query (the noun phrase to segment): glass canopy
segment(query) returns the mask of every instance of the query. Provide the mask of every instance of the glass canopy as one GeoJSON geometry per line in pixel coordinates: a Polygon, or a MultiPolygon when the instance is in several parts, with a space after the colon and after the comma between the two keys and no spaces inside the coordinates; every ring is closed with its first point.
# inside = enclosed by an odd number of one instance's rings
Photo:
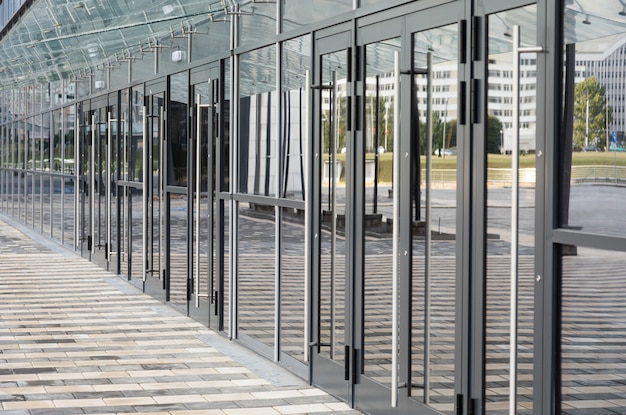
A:
{"type": "Polygon", "coordinates": [[[38,82],[48,82],[65,78],[77,78],[98,68],[113,65],[123,60],[140,58],[162,46],[167,46],[173,37],[184,36],[201,24],[206,32],[212,22],[225,22],[239,5],[240,1],[162,0],[37,0],[26,11],[15,25],[0,41],[0,90],[38,82]]]}

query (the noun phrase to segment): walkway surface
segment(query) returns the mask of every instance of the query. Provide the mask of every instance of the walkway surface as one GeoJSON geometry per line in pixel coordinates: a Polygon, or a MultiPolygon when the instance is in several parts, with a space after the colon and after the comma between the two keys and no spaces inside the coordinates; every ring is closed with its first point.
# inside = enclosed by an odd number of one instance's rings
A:
{"type": "Polygon", "coordinates": [[[360,414],[328,394],[307,384],[290,373],[237,345],[138,290],[118,277],[66,250],[29,233],[25,234],[0,219],[0,412],[4,415],[118,414],[131,413],[184,415],[303,414],[360,414]]]}

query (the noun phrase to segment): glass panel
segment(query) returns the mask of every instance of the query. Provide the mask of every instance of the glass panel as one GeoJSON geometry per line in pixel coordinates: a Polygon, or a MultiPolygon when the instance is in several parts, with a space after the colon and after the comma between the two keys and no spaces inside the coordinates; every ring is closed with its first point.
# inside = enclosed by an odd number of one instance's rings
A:
{"type": "Polygon", "coordinates": [[[221,137],[221,157],[222,163],[221,168],[218,173],[222,178],[218,177],[220,184],[219,189],[225,192],[231,191],[230,180],[230,172],[231,168],[230,163],[230,102],[230,64],[229,61],[224,62],[224,74],[222,81],[224,85],[223,98],[223,102],[221,106],[222,115],[220,120],[222,124],[221,137]]]}
{"type": "Polygon", "coordinates": [[[488,113],[486,137],[487,189],[486,326],[486,413],[500,413],[508,409],[511,398],[510,386],[511,378],[508,369],[513,358],[517,369],[515,390],[516,414],[532,414],[533,372],[533,331],[535,200],[536,174],[535,170],[536,126],[536,54],[520,54],[519,131],[519,207],[518,214],[519,227],[516,257],[512,257],[512,213],[515,208],[512,204],[512,151],[514,135],[513,124],[514,87],[512,30],[515,25],[520,25],[522,46],[536,46],[536,5],[500,13],[489,16],[489,44],[488,113]],[[512,357],[510,343],[512,334],[518,338],[515,347],[516,357],[512,357]],[[517,262],[517,271],[512,276],[511,265],[512,258],[517,262]],[[516,328],[510,322],[512,313],[517,313],[516,328]],[[517,298],[511,297],[512,284],[517,288],[517,298]]]}
{"type": "MultiPolygon", "coordinates": [[[[452,413],[454,409],[454,373],[455,327],[456,259],[457,176],[456,129],[459,114],[458,93],[458,25],[451,25],[414,34],[414,70],[423,72],[430,70],[432,82],[430,95],[427,86],[427,75],[416,75],[413,84],[417,116],[412,127],[415,143],[412,156],[413,173],[411,193],[412,239],[413,250],[412,271],[411,321],[412,327],[412,384],[411,395],[446,414],[452,413]],[[432,128],[432,154],[428,152],[428,128],[432,128]],[[432,66],[428,69],[428,57],[430,53],[432,66]],[[427,115],[430,108],[432,116],[429,121],[427,115]],[[427,170],[430,159],[431,171],[427,170]]],[[[388,149],[387,137],[392,137],[393,131],[385,132],[384,149],[388,149]]],[[[389,128],[389,121],[382,131],[389,128]]],[[[387,113],[392,113],[392,105],[387,113]]],[[[386,152],[381,157],[385,160],[386,152]]]]}
{"type": "Polygon", "coordinates": [[[107,237],[106,221],[107,213],[107,187],[111,180],[110,172],[105,171],[107,168],[106,163],[108,132],[108,113],[105,101],[102,101],[95,105],[101,105],[96,111],[95,124],[96,134],[94,156],[95,189],[93,189],[95,197],[94,226],[94,233],[93,237],[94,251],[97,252],[100,264],[103,265],[104,256],[107,237]]]}
{"type": "Polygon", "coordinates": [[[154,51],[150,50],[145,50],[146,53],[142,53],[136,52],[131,62],[131,82],[142,81],[153,78],[155,73],[155,58],[154,51]]]}
{"type": "Polygon", "coordinates": [[[33,228],[36,230],[41,231],[42,221],[41,221],[43,197],[42,199],[42,193],[43,185],[42,187],[43,176],[39,173],[33,175],[33,228]]]}
{"type": "Polygon", "coordinates": [[[204,82],[193,86],[194,107],[192,128],[195,136],[193,159],[194,171],[194,201],[193,241],[194,246],[193,259],[193,283],[191,289],[199,309],[191,308],[190,313],[204,323],[214,328],[216,321],[212,326],[208,323],[214,315],[214,301],[212,296],[217,286],[215,282],[216,271],[214,254],[215,237],[214,197],[215,156],[213,156],[214,138],[213,122],[215,118],[213,107],[206,107],[212,104],[213,100],[209,82],[204,82]]]}
{"type": "Polygon", "coordinates": [[[271,42],[277,30],[276,17],[277,11],[277,5],[275,1],[273,2],[254,2],[240,5],[239,36],[240,46],[252,44],[259,44],[271,42]]]}
{"type": "Polygon", "coordinates": [[[168,140],[170,149],[171,165],[168,166],[168,185],[187,186],[187,161],[188,145],[187,141],[188,137],[188,76],[187,71],[170,76],[170,98],[168,116],[168,140]]]}
{"type": "Polygon", "coordinates": [[[79,137],[80,141],[79,168],[79,175],[80,179],[79,188],[79,233],[81,255],[87,255],[88,241],[88,237],[90,234],[90,218],[91,214],[89,192],[89,184],[91,133],[91,116],[90,107],[88,102],[77,103],[78,118],[80,121],[80,130],[79,137]]]}
{"type": "Polygon", "coordinates": [[[623,299],[623,293],[626,288],[626,260],[623,252],[615,252],[562,245],[561,310],[561,392],[560,414],[626,414],[626,403],[623,398],[626,380],[626,356],[624,352],[624,315],[626,315],[626,304],[623,299]]]}
{"type": "Polygon", "coordinates": [[[309,35],[283,42],[282,65],[282,124],[280,129],[282,162],[281,169],[282,184],[279,190],[281,198],[304,200],[304,152],[306,137],[308,106],[306,99],[305,71],[310,70],[311,62],[310,54],[311,46],[311,39],[309,35]]]}
{"type": "Polygon", "coordinates": [[[128,207],[129,229],[129,238],[130,244],[128,249],[130,266],[129,265],[128,277],[132,279],[141,280],[143,275],[143,266],[142,262],[143,254],[143,189],[140,187],[128,187],[128,207]]]}
{"type": "Polygon", "coordinates": [[[75,212],[74,195],[75,189],[73,176],[75,173],[75,127],[76,116],[75,112],[76,106],[72,105],[63,109],[63,129],[64,133],[63,148],[63,173],[68,176],[63,178],[62,188],[63,208],[64,218],[62,226],[64,230],[63,241],[67,246],[73,248],[75,245],[75,212]]]}
{"type": "Polygon", "coordinates": [[[230,203],[235,203],[231,201],[219,200],[218,203],[223,210],[224,214],[224,226],[223,239],[224,255],[223,264],[224,270],[223,287],[224,285],[223,294],[223,311],[221,314],[223,318],[224,331],[231,336],[230,323],[230,312],[229,312],[231,301],[230,302],[231,290],[230,278],[234,277],[230,267],[231,260],[230,257],[231,253],[230,248],[230,234],[231,230],[230,225],[230,203]]]}
{"type": "Polygon", "coordinates": [[[129,162],[128,181],[142,182],[143,178],[142,170],[143,166],[143,157],[144,145],[143,141],[144,127],[144,104],[143,85],[136,89],[132,89],[131,96],[131,104],[130,108],[131,114],[131,129],[129,156],[129,162]]]}
{"type": "Polygon", "coordinates": [[[16,165],[17,173],[17,179],[18,191],[17,195],[18,205],[18,219],[21,223],[25,223],[26,210],[25,207],[25,179],[24,170],[26,166],[27,154],[27,144],[26,123],[23,121],[18,121],[18,129],[17,131],[18,137],[17,147],[18,151],[17,156],[18,157],[16,165]]]}
{"type": "Polygon", "coordinates": [[[114,63],[114,66],[110,73],[111,86],[116,89],[118,86],[127,84],[129,81],[129,61],[123,60],[114,63]]]}
{"type": "MultiPolygon", "coordinates": [[[[188,224],[188,199],[186,194],[182,194],[168,193],[170,209],[169,214],[169,258],[170,262],[169,275],[170,302],[186,310],[187,305],[188,251],[187,240],[188,224]]],[[[156,215],[154,221],[154,226],[159,225],[156,215]]],[[[157,244],[158,240],[153,240],[153,244],[157,244]]]]}
{"type": "Polygon", "coordinates": [[[63,121],[62,112],[60,109],[52,111],[53,140],[53,152],[52,171],[57,172],[62,172],[63,154],[63,121]]]}
{"type": "Polygon", "coordinates": [[[280,256],[281,274],[280,288],[281,302],[280,306],[281,314],[281,331],[280,348],[282,352],[304,363],[305,348],[309,346],[304,344],[305,304],[305,246],[303,237],[304,233],[304,210],[283,208],[280,227],[281,243],[280,256]]]}
{"type": "Polygon", "coordinates": [[[66,79],[64,81],[64,101],[65,103],[74,101],[75,99],[76,88],[76,84],[74,81],[70,81],[66,79]]]}
{"type": "Polygon", "coordinates": [[[304,2],[300,0],[282,0],[282,32],[294,29],[332,17],[342,13],[352,10],[353,0],[318,0],[314,2],[304,2]]]}
{"type": "Polygon", "coordinates": [[[215,23],[210,20],[199,22],[193,30],[197,33],[192,34],[191,45],[191,58],[193,62],[210,57],[218,57],[228,53],[230,42],[230,27],[229,20],[225,20],[223,17],[215,18],[215,23]]]}
{"type": "Polygon", "coordinates": [[[52,237],[52,220],[51,216],[53,189],[54,184],[51,176],[44,176],[43,191],[43,232],[45,236],[52,237]]]}
{"type": "Polygon", "coordinates": [[[276,91],[276,46],[271,46],[244,54],[240,60],[239,137],[240,182],[238,191],[242,193],[271,196],[276,194],[276,138],[278,117],[276,111],[277,96],[276,91]]]}
{"type": "Polygon", "coordinates": [[[364,302],[363,310],[364,374],[386,387],[391,387],[392,373],[392,333],[393,237],[392,226],[387,226],[393,219],[393,205],[388,195],[392,194],[393,136],[396,73],[394,71],[394,55],[402,49],[399,37],[366,46],[365,111],[365,128],[364,135],[365,145],[364,186],[365,200],[364,212],[365,219],[364,302]]]}
{"type": "Polygon", "coordinates": [[[64,204],[63,197],[64,199],[63,179],[59,177],[54,177],[52,181],[52,214],[53,216],[52,221],[53,225],[52,234],[52,238],[60,242],[62,241],[64,231],[63,227],[64,223],[64,204]]]}
{"type": "Polygon", "coordinates": [[[165,219],[166,199],[170,201],[171,235],[170,243],[171,261],[170,273],[172,296],[171,300],[173,304],[186,304],[185,300],[180,298],[181,284],[186,289],[186,282],[181,282],[180,272],[183,266],[186,274],[186,214],[187,210],[186,199],[183,195],[174,194],[169,196],[165,194],[164,173],[162,162],[165,155],[162,143],[163,138],[163,122],[162,113],[165,106],[165,92],[146,96],[148,141],[146,145],[150,162],[149,170],[147,174],[148,182],[144,184],[144,189],[148,211],[147,224],[147,267],[148,271],[147,275],[152,285],[146,289],[157,288],[152,292],[160,298],[165,287],[164,271],[165,267],[165,219]],[[180,217],[184,217],[184,222],[179,222],[180,217]]]}
{"type": "Polygon", "coordinates": [[[326,87],[321,89],[321,136],[318,144],[322,157],[322,176],[320,182],[321,203],[319,215],[321,224],[320,237],[320,292],[314,294],[320,298],[319,325],[319,352],[323,356],[343,363],[345,351],[345,325],[346,305],[345,301],[346,273],[345,240],[342,236],[345,232],[346,195],[345,178],[345,162],[348,157],[346,145],[347,92],[349,68],[347,50],[322,55],[321,84],[326,87]]]}
{"type": "Polygon", "coordinates": [[[63,119],[63,130],[64,134],[63,147],[63,173],[72,175],[74,172],[74,153],[75,149],[74,144],[75,129],[74,131],[75,119],[75,105],[67,106],[63,111],[64,114],[63,119]]]}
{"type": "MultiPolygon", "coordinates": [[[[130,108],[129,101],[130,89],[125,89],[120,92],[121,95],[120,100],[121,105],[118,140],[117,146],[120,152],[118,163],[119,163],[119,178],[122,182],[128,180],[129,172],[130,136],[129,131],[130,125],[130,108]]],[[[120,260],[120,271],[122,275],[129,277],[129,250],[130,230],[129,214],[129,199],[128,195],[130,190],[127,186],[117,186],[118,198],[120,216],[119,219],[121,229],[119,234],[120,238],[119,242],[120,260]]]]}
{"type": "Polygon", "coordinates": [[[247,335],[267,346],[269,356],[273,356],[271,351],[275,343],[275,287],[276,273],[275,222],[274,207],[268,206],[257,206],[253,204],[241,203],[239,207],[238,230],[238,270],[237,274],[238,284],[238,325],[240,335],[247,335]]]}
{"type": "Polygon", "coordinates": [[[622,7],[606,1],[580,0],[566,6],[564,10],[565,56],[564,78],[566,91],[564,105],[565,121],[560,164],[564,167],[561,179],[561,199],[560,226],[585,232],[622,237],[626,231],[622,207],[626,201],[626,141],[626,105],[623,72],[625,53],[626,14],[622,7]]]}
{"type": "Polygon", "coordinates": [[[188,41],[187,36],[181,32],[180,28],[175,29],[173,29],[171,37],[162,42],[163,46],[159,48],[157,52],[158,56],[158,73],[165,74],[174,72],[181,69],[179,67],[187,64],[189,51],[188,50],[188,41]]]}

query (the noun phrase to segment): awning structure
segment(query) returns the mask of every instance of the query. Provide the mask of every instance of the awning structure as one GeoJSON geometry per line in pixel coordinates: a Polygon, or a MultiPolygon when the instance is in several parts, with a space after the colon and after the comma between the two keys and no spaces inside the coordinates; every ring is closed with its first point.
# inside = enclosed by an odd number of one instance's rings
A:
{"type": "Polygon", "coordinates": [[[76,78],[100,65],[106,65],[143,55],[159,45],[164,45],[174,36],[190,32],[198,25],[208,26],[214,21],[223,22],[228,14],[234,11],[239,1],[199,0],[35,0],[18,22],[0,41],[0,90],[40,82],[48,82],[64,78],[76,78]]]}

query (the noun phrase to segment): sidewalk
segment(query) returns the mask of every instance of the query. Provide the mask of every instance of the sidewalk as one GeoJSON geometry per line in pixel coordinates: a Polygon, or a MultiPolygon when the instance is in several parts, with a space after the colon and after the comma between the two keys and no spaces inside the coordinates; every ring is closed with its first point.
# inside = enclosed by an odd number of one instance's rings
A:
{"type": "Polygon", "coordinates": [[[322,414],[360,414],[326,393],[315,388],[276,365],[272,364],[146,295],[116,276],[64,249],[35,235],[34,239],[0,219],[0,412],[4,415],[25,415],[114,414],[129,413],[185,415],[322,414]]]}

